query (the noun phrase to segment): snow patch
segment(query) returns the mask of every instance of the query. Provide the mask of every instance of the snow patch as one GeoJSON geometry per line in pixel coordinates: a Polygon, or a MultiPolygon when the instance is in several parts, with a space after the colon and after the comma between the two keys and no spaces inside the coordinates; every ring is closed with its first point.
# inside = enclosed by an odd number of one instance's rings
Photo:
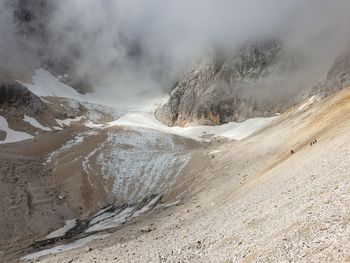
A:
{"type": "Polygon", "coordinates": [[[66,221],[64,226],[62,228],[58,229],[55,231],[46,236],[46,239],[49,239],[59,237],[63,237],[65,234],[76,226],[78,221],[77,219],[71,219],[66,221]]]}
{"type": "Polygon", "coordinates": [[[89,233],[104,230],[117,227],[123,224],[129,220],[133,218],[137,217],[153,209],[156,205],[159,200],[160,200],[161,196],[156,196],[140,207],[139,203],[127,207],[118,209],[112,212],[106,212],[92,219],[89,224],[91,226],[84,232],[89,233]]]}
{"type": "Polygon", "coordinates": [[[85,238],[80,239],[73,242],[48,249],[33,253],[21,258],[21,259],[26,260],[32,260],[36,259],[40,257],[54,254],[58,254],[60,253],[69,251],[83,246],[89,243],[94,240],[101,239],[108,237],[111,234],[105,234],[103,235],[92,235],[85,238]]]}
{"type": "Polygon", "coordinates": [[[71,98],[80,100],[83,97],[79,93],[72,88],[64,84],[58,79],[53,76],[47,71],[41,68],[36,70],[32,80],[34,84],[20,83],[23,85],[36,95],[40,97],[41,96],[46,97],[51,96],[58,97],[71,98]]]}
{"type": "Polygon", "coordinates": [[[84,125],[89,128],[95,129],[98,128],[96,129],[100,128],[102,128],[105,126],[102,124],[96,124],[94,123],[89,120],[85,122],[84,125]]]}
{"type": "Polygon", "coordinates": [[[33,136],[24,132],[21,132],[10,129],[8,123],[6,119],[1,116],[0,117],[0,130],[6,132],[6,136],[5,140],[1,141],[0,140],[0,144],[3,144],[17,142],[34,138],[33,136]]]}
{"type": "Polygon", "coordinates": [[[126,208],[120,212],[119,211],[114,214],[110,215],[111,214],[107,214],[108,216],[106,219],[88,228],[85,232],[88,233],[104,230],[112,228],[117,227],[126,222],[128,218],[130,218],[132,215],[135,208],[133,207],[128,207],[126,208]]]}
{"type": "Polygon", "coordinates": [[[73,119],[71,118],[63,120],[55,119],[58,125],[60,125],[62,127],[66,126],[70,126],[72,122],[76,122],[80,121],[86,117],[83,116],[79,116],[81,117],[77,117],[73,119]]]}
{"type": "Polygon", "coordinates": [[[24,115],[24,119],[23,120],[28,123],[32,126],[36,128],[40,129],[44,131],[51,131],[51,128],[46,127],[41,124],[34,118],[24,115]]]}
{"type": "Polygon", "coordinates": [[[317,97],[313,96],[309,98],[307,102],[301,105],[295,113],[297,113],[303,111],[309,107],[311,105],[312,105],[316,98],[317,97]]]}

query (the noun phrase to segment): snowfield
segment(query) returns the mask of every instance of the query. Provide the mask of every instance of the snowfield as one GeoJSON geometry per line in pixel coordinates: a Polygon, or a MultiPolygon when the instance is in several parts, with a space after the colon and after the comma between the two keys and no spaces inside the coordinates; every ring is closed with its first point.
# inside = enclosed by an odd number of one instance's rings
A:
{"type": "Polygon", "coordinates": [[[24,115],[24,119],[23,120],[28,123],[32,126],[36,128],[41,129],[43,131],[51,131],[51,128],[47,127],[46,127],[41,124],[34,118],[24,115]]]}
{"type": "Polygon", "coordinates": [[[52,96],[57,97],[70,98],[80,100],[82,99],[82,95],[80,94],[72,88],[66,85],[61,82],[47,71],[41,68],[36,70],[32,80],[33,82],[32,84],[19,82],[23,85],[36,95],[40,97],[47,97],[52,96]]]}
{"type": "Polygon", "coordinates": [[[256,118],[247,120],[241,123],[232,122],[230,123],[218,126],[209,126],[179,127],[169,127],[163,124],[155,118],[153,114],[145,112],[132,112],[124,115],[115,121],[109,123],[109,126],[121,126],[154,130],[165,133],[177,135],[199,141],[207,141],[202,137],[206,135],[211,135],[214,137],[225,137],[232,140],[241,140],[247,137],[259,129],[265,126],[277,117],[263,118],[256,118]]]}
{"type": "Polygon", "coordinates": [[[1,116],[0,117],[0,130],[6,132],[6,136],[5,140],[1,141],[0,140],[0,144],[12,143],[21,141],[34,138],[33,136],[24,132],[21,132],[10,129],[8,123],[6,119],[1,116]]]}

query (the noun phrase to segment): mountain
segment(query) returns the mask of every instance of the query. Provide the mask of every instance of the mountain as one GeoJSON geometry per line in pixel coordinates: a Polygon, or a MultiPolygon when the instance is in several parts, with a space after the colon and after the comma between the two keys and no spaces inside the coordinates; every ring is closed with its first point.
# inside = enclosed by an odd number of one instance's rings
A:
{"type": "MultiPolygon", "coordinates": [[[[254,37],[238,46],[228,43],[207,48],[189,67],[173,68],[175,57],[155,54],[157,44],[167,49],[166,41],[158,44],[151,31],[133,24],[129,28],[135,35],[114,29],[116,24],[101,23],[97,11],[121,1],[97,1],[5,0],[3,7],[10,7],[14,28],[15,50],[22,54],[9,63],[0,61],[0,262],[221,262],[349,262],[350,208],[349,176],[350,106],[350,53],[345,51],[319,66],[321,60],[306,53],[314,46],[301,47],[286,38],[254,37]],[[99,20],[87,25],[65,24],[65,34],[52,36],[52,15],[63,1],[69,8],[71,3],[81,8],[97,3],[82,21],[99,20]],[[90,54],[91,41],[83,53],[78,38],[71,42],[67,37],[79,33],[92,36],[101,52],[92,52],[93,60],[84,60],[84,66],[92,72],[85,72],[76,65],[81,58],[90,54]],[[141,98],[132,104],[118,97],[128,98],[137,84],[143,85],[143,94],[152,100],[141,98]],[[92,76],[104,78],[112,87],[112,93],[96,85],[92,76]],[[113,38],[90,29],[94,23],[110,28],[113,38]],[[152,84],[161,86],[170,93],[165,102],[155,90],[152,84]],[[169,80],[170,72],[180,72],[174,85],[165,85],[169,80]],[[107,66],[113,76],[101,74],[107,69],[97,65],[107,66]],[[65,42],[70,43],[58,52],[57,47],[65,42]],[[77,32],[80,26],[88,31],[77,32]]],[[[177,54],[185,56],[177,61],[180,65],[188,54],[178,46],[177,54]]],[[[147,23],[152,16],[142,17],[137,24],[147,23]]],[[[161,27],[168,29],[168,24],[157,23],[161,27]]]]}
{"type": "MultiPolygon", "coordinates": [[[[52,247],[46,246],[44,250],[31,250],[32,254],[27,255],[26,259],[47,263],[72,261],[141,262],[206,262],[287,262],[297,259],[301,262],[331,262],[336,258],[343,262],[348,259],[349,211],[345,204],[350,200],[348,173],[349,139],[350,117],[349,88],[345,88],[320,100],[309,99],[289,109],[250,136],[242,140],[224,140],[219,137],[214,137],[207,143],[185,150],[192,155],[179,181],[173,186],[176,191],[155,206],[152,211],[137,218],[132,219],[119,228],[87,237],[78,236],[75,242],[65,243],[52,247]],[[172,203],[181,192],[183,197],[177,202],[172,203]]],[[[105,224],[100,223],[99,227],[107,227],[119,222],[122,215],[128,215],[135,207],[107,207],[95,215],[89,223],[97,222],[107,217],[105,224]],[[118,209],[122,209],[123,213],[118,215],[118,209]]],[[[125,144],[125,134],[116,136],[116,142],[113,146],[117,159],[123,157],[125,151],[133,149],[131,142],[143,142],[142,131],[137,130],[141,138],[132,140],[125,144]]],[[[146,118],[138,117],[132,122],[130,116],[119,122],[129,126],[128,130],[143,124],[146,118]]],[[[75,145],[64,158],[64,151],[57,160],[63,157],[59,169],[63,168],[70,155],[76,151],[75,145]]],[[[148,156],[151,145],[146,141],[146,149],[137,148],[148,156]]],[[[66,222],[59,231],[71,228],[71,222],[66,222]]],[[[164,145],[164,141],[156,139],[154,146],[164,145]]],[[[124,164],[125,159],[121,162],[115,161],[110,164],[124,164]]],[[[177,145],[168,144],[170,150],[177,145]]],[[[176,128],[189,130],[194,127],[176,128]]],[[[129,172],[134,175],[134,170],[130,167],[129,172]]],[[[122,168],[117,165],[113,169],[122,168]]]]}
{"type": "Polygon", "coordinates": [[[304,99],[313,95],[323,97],[331,94],[347,86],[349,79],[349,56],[343,53],[334,63],[327,75],[326,80],[319,81],[323,75],[310,72],[310,66],[306,62],[306,57],[302,53],[288,47],[279,40],[269,40],[268,41],[250,42],[240,49],[231,51],[213,48],[206,54],[187,72],[181,77],[171,91],[168,101],[162,105],[156,110],[155,115],[158,119],[169,126],[203,125],[218,125],[233,121],[240,122],[249,118],[273,116],[277,113],[282,112],[304,99]]]}
{"type": "Polygon", "coordinates": [[[296,70],[296,60],[285,51],[281,42],[276,40],[272,40],[255,43],[249,43],[241,49],[226,56],[228,52],[213,48],[190,70],[183,76],[179,80],[171,92],[168,102],[158,109],[156,113],[157,118],[170,126],[177,125],[183,126],[190,123],[203,124],[221,124],[233,121],[240,121],[259,116],[272,116],[277,112],[283,111],[291,105],[287,100],[290,95],[285,93],[282,86],[284,76],[294,74],[296,70]],[[271,91],[275,94],[273,98],[263,94],[271,94],[271,91]]]}
{"type": "Polygon", "coordinates": [[[330,95],[350,85],[350,55],[348,52],[344,52],[341,56],[337,57],[332,65],[325,78],[312,87],[311,92],[310,90],[310,95],[317,95],[321,97],[325,97],[330,95]]]}

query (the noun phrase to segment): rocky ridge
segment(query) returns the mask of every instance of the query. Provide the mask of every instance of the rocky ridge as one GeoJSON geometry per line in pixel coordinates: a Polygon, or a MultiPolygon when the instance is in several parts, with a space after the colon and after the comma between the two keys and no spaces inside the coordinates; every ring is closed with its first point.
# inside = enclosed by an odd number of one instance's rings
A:
{"type": "Polygon", "coordinates": [[[233,121],[242,121],[248,118],[259,116],[270,116],[289,107],[293,103],[288,103],[289,93],[296,93],[298,89],[292,90],[288,92],[282,91],[283,79],[289,75],[293,75],[297,70],[297,59],[283,49],[282,43],[277,40],[272,40],[255,43],[249,43],[243,48],[229,55],[217,49],[212,49],[189,71],[180,79],[171,92],[169,101],[158,109],[156,113],[157,118],[168,125],[172,126],[176,125],[183,126],[190,123],[205,124],[221,124],[233,121]],[[271,90],[276,95],[272,97],[264,94],[271,94],[271,90]],[[275,102],[278,97],[278,103],[275,102]]]}
{"type": "Polygon", "coordinates": [[[277,113],[283,112],[290,107],[311,96],[315,95],[320,98],[331,95],[350,84],[350,55],[346,53],[342,54],[334,61],[325,78],[320,81],[322,75],[311,76],[308,72],[306,59],[301,53],[286,46],[278,40],[267,40],[269,41],[252,42],[247,44],[237,51],[229,52],[218,49],[212,49],[186,73],[181,77],[172,90],[168,101],[159,107],[155,113],[156,117],[162,122],[170,126],[203,125],[218,125],[233,121],[240,122],[249,118],[273,116],[277,113]]]}

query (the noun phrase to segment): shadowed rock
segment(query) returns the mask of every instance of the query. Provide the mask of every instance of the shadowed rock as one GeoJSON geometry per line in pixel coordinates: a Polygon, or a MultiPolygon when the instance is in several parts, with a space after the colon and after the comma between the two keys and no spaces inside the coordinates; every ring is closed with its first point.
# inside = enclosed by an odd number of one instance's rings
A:
{"type": "Polygon", "coordinates": [[[47,108],[43,102],[42,102],[40,98],[31,92],[25,87],[19,83],[14,81],[8,81],[4,82],[0,82],[0,107],[2,111],[15,111],[18,113],[24,113],[34,115],[32,116],[38,115],[47,108]]]}

